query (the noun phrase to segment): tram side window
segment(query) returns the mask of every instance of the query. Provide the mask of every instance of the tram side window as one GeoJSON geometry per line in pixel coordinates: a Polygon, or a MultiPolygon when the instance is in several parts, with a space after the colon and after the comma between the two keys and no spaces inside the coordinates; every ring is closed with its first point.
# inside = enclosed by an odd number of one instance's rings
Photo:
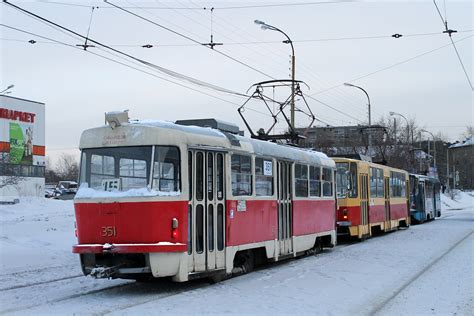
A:
{"type": "Polygon", "coordinates": [[[308,167],[307,165],[295,164],[295,193],[296,197],[308,197],[308,167]]]}
{"type": "Polygon", "coordinates": [[[378,172],[377,181],[378,181],[377,188],[377,196],[380,197],[384,197],[384,176],[383,169],[378,169],[377,174],[378,172]]]}
{"type": "Polygon", "coordinates": [[[256,158],[255,161],[256,188],[256,196],[273,196],[273,165],[272,160],[260,158],[256,158]]]}
{"type": "Polygon", "coordinates": [[[115,161],[114,157],[110,156],[105,156],[93,154],[91,156],[91,167],[90,184],[91,188],[101,188],[102,180],[115,178],[115,161]]]}
{"type": "Polygon", "coordinates": [[[231,159],[231,169],[232,185],[232,194],[235,196],[250,196],[252,193],[252,176],[251,161],[251,157],[249,156],[234,154],[231,159]]]}
{"type": "Polygon", "coordinates": [[[314,166],[310,166],[310,176],[309,180],[310,184],[310,196],[313,197],[320,197],[321,195],[321,168],[319,167],[314,166]]]}
{"type": "Polygon", "coordinates": [[[376,197],[377,195],[377,180],[376,169],[374,168],[369,168],[371,169],[370,180],[370,196],[372,197],[376,197]]]}
{"type": "Polygon", "coordinates": [[[406,183],[405,174],[391,171],[390,174],[390,191],[391,197],[405,197],[406,195],[406,183]]]}
{"type": "Polygon", "coordinates": [[[323,168],[322,181],[323,179],[323,196],[327,197],[333,195],[332,189],[333,187],[333,174],[332,169],[328,168],[323,168]]]}
{"type": "Polygon", "coordinates": [[[375,168],[371,168],[370,185],[370,194],[372,198],[379,197],[384,197],[384,180],[383,169],[375,168]]]}
{"type": "Polygon", "coordinates": [[[174,147],[165,147],[155,146],[155,155],[153,173],[153,188],[165,192],[180,192],[180,159],[179,152],[178,148],[174,147]]]}

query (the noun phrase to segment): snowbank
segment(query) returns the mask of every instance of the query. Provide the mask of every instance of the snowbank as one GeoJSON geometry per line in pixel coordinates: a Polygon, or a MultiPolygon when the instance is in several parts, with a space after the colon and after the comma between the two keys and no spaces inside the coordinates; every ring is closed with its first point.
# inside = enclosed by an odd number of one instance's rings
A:
{"type": "Polygon", "coordinates": [[[474,191],[457,191],[454,195],[454,199],[451,199],[450,194],[441,194],[442,210],[457,210],[470,208],[474,207],[474,191]]]}

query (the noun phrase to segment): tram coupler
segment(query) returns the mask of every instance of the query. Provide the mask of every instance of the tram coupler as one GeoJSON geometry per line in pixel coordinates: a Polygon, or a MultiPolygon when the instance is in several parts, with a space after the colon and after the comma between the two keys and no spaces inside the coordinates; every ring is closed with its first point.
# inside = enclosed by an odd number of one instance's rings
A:
{"type": "Polygon", "coordinates": [[[113,278],[113,277],[123,265],[122,264],[110,267],[99,266],[93,268],[90,273],[91,276],[97,279],[106,278],[113,278]]]}

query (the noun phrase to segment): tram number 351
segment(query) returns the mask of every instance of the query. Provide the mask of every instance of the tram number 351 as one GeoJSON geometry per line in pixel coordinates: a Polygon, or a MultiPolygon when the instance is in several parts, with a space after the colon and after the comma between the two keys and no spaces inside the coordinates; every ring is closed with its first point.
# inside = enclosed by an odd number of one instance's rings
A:
{"type": "Polygon", "coordinates": [[[116,229],[116,227],[114,226],[104,226],[100,228],[102,228],[102,232],[101,236],[104,237],[110,237],[117,236],[116,229]]]}

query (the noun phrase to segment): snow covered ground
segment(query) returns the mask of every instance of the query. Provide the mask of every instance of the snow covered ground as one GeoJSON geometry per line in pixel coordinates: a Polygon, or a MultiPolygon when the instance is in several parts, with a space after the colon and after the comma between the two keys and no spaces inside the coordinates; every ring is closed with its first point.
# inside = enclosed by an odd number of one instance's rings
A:
{"type": "Polygon", "coordinates": [[[75,244],[73,202],[42,199],[23,199],[18,205],[0,205],[0,313],[8,313],[32,315],[57,313],[62,314],[84,313],[89,314],[193,314],[222,313],[241,314],[302,314],[317,313],[338,315],[355,314],[401,315],[406,314],[443,314],[474,315],[474,265],[473,256],[474,202],[473,193],[457,194],[456,202],[442,195],[443,215],[434,221],[367,240],[361,243],[343,244],[319,255],[273,264],[249,274],[212,285],[202,280],[182,284],[165,281],[142,283],[120,280],[97,280],[81,275],[78,257],[71,253],[71,246],[75,244]]]}

